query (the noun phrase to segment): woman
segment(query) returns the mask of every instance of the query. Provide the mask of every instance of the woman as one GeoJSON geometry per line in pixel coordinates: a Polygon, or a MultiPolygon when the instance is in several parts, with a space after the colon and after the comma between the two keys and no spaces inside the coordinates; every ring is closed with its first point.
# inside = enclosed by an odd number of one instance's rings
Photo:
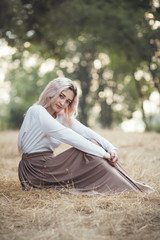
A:
{"type": "Polygon", "coordinates": [[[98,194],[110,194],[119,192],[134,192],[132,191],[149,192],[153,191],[150,187],[136,182],[127,175],[117,162],[118,160],[116,149],[112,144],[102,137],[76,120],[74,117],[77,111],[78,99],[77,88],[74,82],[66,78],[57,78],[49,83],[40,96],[39,100],[35,105],[30,107],[26,114],[18,136],[18,148],[22,155],[22,159],[19,164],[19,178],[23,189],[28,189],[28,187],[43,188],[53,188],[59,190],[63,190],[74,193],[91,195],[98,194]],[[63,142],[69,144],[73,147],[54,157],[54,149],[59,146],[63,142]]]}

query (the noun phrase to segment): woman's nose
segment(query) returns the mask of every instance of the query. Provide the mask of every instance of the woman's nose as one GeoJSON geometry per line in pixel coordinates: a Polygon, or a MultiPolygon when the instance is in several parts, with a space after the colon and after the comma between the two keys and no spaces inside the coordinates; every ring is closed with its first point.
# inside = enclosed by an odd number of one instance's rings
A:
{"type": "Polygon", "coordinates": [[[65,99],[61,99],[60,102],[61,105],[64,105],[65,103],[65,99]]]}

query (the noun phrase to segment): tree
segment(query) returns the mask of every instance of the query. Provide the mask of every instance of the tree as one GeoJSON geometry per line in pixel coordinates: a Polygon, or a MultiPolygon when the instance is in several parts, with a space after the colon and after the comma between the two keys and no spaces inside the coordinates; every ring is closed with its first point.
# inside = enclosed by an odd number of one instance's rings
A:
{"type": "MultiPolygon", "coordinates": [[[[160,31],[158,27],[156,29],[156,21],[158,24],[160,17],[159,12],[159,8],[155,6],[154,1],[150,0],[137,0],[133,1],[123,0],[112,1],[98,0],[71,0],[73,1],[65,0],[45,0],[20,0],[2,0],[0,3],[0,37],[5,39],[10,45],[16,47],[19,52],[23,52],[27,48],[32,53],[38,53],[46,59],[50,57],[59,61],[63,59],[72,59],[77,50],[81,54],[80,61],[76,65],[74,74],[75,78],[80,80],[81,87],[84,92],[83,97],[80,102],[83,121],[86,123],[88,119],[88,111],[93,104],[87,101],[87,96],[90,91],[92,82],[91,73],[93,64],[101,52],[105,53],[109,56],[111,63],[111,70],[123,76],[122,82],[127,75],[131,75],[145,64],[148,68],[151,74],[155,86],[159,91],[158,66],[159,57],[156,55],[159,50],[159,35],[160,31]],[[156,70],[153,66],[154,63],[157,67],[156,70]],[[91,59],[86,58],[86,56],[91,56],[91,59]]],[[[102,107],[107,110],[106,106],[102,107]]]]}
{"type": "Polygon", "coordinates": [[[7,128],[18,128],[20,127],[24,117],[25,113],[30,106],[37,102],[38,98],[40,94],[48,83],[51,80],[57,76],[56,72],[52,71],[42,75],[40,71],[43,62],[42,59],[37,58],[36,63],[35,65],[31,66],[26,66],[30,56],[26,51],[23,55],[17,56],[13,55],[14,59],[14,63],[17,65],[16,68],[14,64],[12,64],[12,65],[6,76],[7,82],[8,80],[11,84],[10,97],[11,101],[8,103],[7,116],[8,124],[7,128]],[[18,66],[18,71],[17,72],[17,68],[18,66]]]}

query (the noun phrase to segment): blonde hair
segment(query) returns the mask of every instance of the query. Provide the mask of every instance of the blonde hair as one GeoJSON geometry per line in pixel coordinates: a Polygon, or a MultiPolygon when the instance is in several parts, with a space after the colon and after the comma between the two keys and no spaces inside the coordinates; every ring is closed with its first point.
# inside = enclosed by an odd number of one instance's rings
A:
{"type": "Polygon", "coordinates": [[[77,87],[75,83],[71,80],[67,78],[56,78],[49,83],[41,94],[37,103],[35,104],[40,105],[41,105],[45,108],[49,107],[51,103],[52,102],[56,99],[63,90],[70,89],[72,92],[73,90],[74,96],[73,101],[69,104],[67,108],[60,112],[59,115],[63,115],[65,119],[70,126],[71,122],[71,118],[72,116],[76,117],[77,116],[78,100],[79,102],[77,91],[77,87]]]}

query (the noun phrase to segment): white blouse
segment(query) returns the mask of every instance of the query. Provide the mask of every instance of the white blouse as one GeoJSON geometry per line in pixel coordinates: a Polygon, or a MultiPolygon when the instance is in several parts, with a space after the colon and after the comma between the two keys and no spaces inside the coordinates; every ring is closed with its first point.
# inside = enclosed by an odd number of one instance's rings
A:
{"type": "Polygon", "coordinates": [[[63,117],[58,117],[55,119],[51,116],[45,108],[40,105],[34,105],[29,108],[27,112],[19,132],[18,139],[18,148],[20,153],[29,153],[47,151],[53,151],[54,153],[55,148],[59,146],[63,142],[68,144],[84,152],[100,157],[104,157],[106,151],[110,152],[116,148],[112,144],[102,137],[89,128],[85,126],[75,119],[72,119],[72,127],[66,127],[62,125],[63,117]],[[94,140],[99,143],[102,147],[94,144],[89,140],[94,140]]]}

